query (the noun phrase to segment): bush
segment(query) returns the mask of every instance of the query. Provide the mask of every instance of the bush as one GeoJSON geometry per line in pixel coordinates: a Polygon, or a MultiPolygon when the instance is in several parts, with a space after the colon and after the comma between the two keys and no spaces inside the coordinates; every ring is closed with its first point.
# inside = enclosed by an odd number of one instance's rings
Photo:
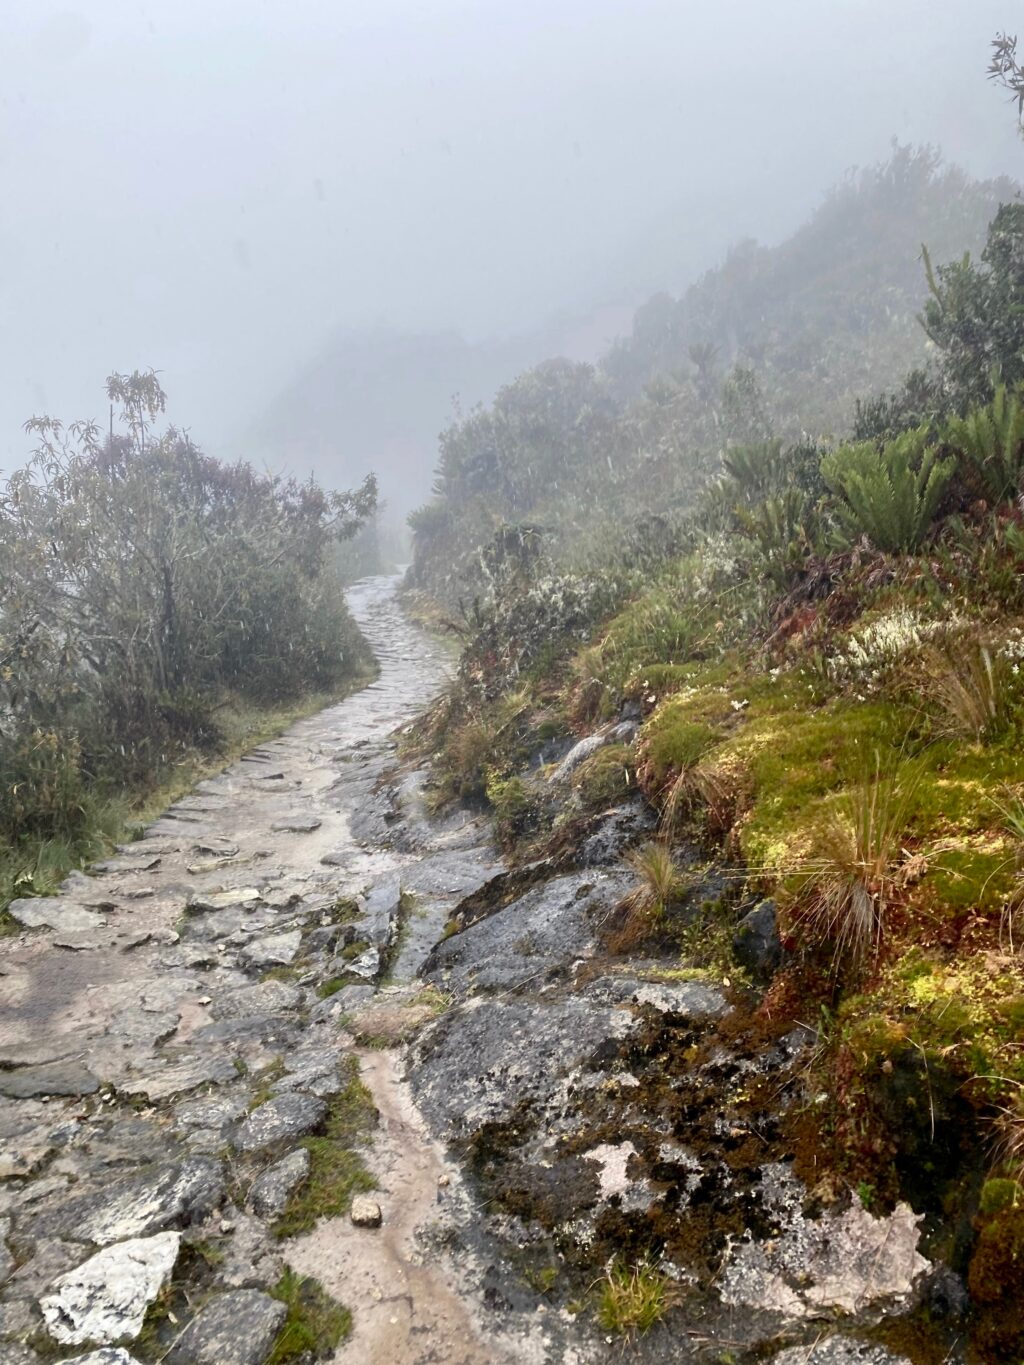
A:
{"type": "Polygon", "coordinates": [[[1009,394],[1005,385],[998,385],[990,404],[971,409],[966,418],[952,418],[947,426],[945,436],[947,441],[956,451],[964,456],[969,466],[967,473],[979,486],[985,497],[997,505],[1019,495],[1024,467],[1024,411],[1018,390],[1009,394]]]}
{"type": "Polygon", "coordinates": [[[865,534],[876,548],[886,553],[910,553],[919,548],[931,530],[938,506],[955,467],[954,459],[939,459],[935,447],[927,445],[928,427],[919,427],[894,439],[879,450],[871,441],[842,447],[822,460],[822,472],[828,486],[839,499],[836,511],[844,529],[855,538],[865,534]]]}

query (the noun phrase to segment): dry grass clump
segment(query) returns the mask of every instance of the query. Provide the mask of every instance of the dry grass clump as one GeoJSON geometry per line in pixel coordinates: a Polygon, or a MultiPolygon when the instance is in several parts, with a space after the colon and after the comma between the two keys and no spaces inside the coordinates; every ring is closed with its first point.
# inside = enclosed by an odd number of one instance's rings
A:
{"type": "Polygon", "coordinates": [[[820,834],[817,853],[802,865],[796,898],[800,921],[813,940],[834,944],[836,958],[861,963],[877,951],[883,933],[887,911],[897,892],[902,840],[916,784],[914,773],[906,768],[883,774],[876,758],[875,778],[844,792],[820,834]]]}
{"type": "Polygon", "coordinates": [[[684,895],[689,883],[687,877],[676,864],[667,843],[655,841],[627,853],[623,860],[626,866],[638,876],[638,884],[617,905],[606,941],[609,951],[618,954],[630,951],[652,934],[664,916],[667,906],[684,895]]]}
{"type": "Polygon", "coordinates": [[[941,710],[944,727],[948,733],[979,741],[995,738],[1006,731],[1010,722],[1010,667],[1008,661],[986,644],[971,643],[950,650],[939,663],[931,682],[931,695],[941,710]]]}

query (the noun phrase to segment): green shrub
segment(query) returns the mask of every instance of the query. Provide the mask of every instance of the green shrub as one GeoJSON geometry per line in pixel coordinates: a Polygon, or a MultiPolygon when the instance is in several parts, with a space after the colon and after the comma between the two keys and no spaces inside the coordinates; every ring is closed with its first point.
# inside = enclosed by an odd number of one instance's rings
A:
{"type": "Polygon", "coordinates": [[[826,483],[839,500],[835,510],[843,527],[855,539],[864,533],[877,549],[890,553],[911,553],[918,548],[929,534],[938,506],[955,467],[953,458],[939,459],[935,447],[927,445],[928,427],[918,427],[887,443],[880,451],[871,441],[848,445],[823,458],[821,468],[826,483]]]}
{"type": "Polygon", "coordinates": [[[1019,494],[1024,466],[1024,408],[1018,391],[1009,394],[1005,384],[996,387],[991,403],[971,409],[966,418],[953,417],[947,425],[945,436],[948,443],[965,458],[969,466],[968,473],[979,483],[984,495],[997,505],[1019,494]]]}

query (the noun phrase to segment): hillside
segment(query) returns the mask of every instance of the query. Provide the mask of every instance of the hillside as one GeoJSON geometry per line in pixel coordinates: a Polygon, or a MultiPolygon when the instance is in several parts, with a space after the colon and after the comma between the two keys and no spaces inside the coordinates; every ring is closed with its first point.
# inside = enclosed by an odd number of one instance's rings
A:
{"type": "Polygon", "coordinates": [[[451,604],[479,589],[479,577],[471,548],[506,520],[543,523],[561,554],[577,554],[595,539],[600,524],[681,512],[728,445],[775,435],[789,441],[841,436],[854,426],[857,400],[897,385],[904,374],[928,361],[929,342],[918,320],[927,292],[922,243],[936,263],[979,252],[998,204],[1017,192],[1010,182],[976,182],[929,151],[900,147],[886,164],[852,176],[832,191],[810,221],[778,247],[739,246],[676,301],[662,294],[638,309],[630,336],[618,343],[593,367],[550,361],[501,388],[492,404],[452,424],[442,436],[435,497],[413,521],[417,531],[414,582],[451,604]]]}

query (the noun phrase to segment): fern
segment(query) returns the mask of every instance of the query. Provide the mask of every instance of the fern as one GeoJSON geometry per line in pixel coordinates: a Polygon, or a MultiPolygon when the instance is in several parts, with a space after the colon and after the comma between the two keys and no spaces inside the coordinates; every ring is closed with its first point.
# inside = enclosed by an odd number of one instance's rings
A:
{"type": "Polygon", "coordinates": [[[845,530],[856,537],[864,533],[879,550],[890,553],[910,553],[917,549],[927,536],[956,463],[953,458],[939,459],[934,447],[927,444],[928,428],[924,426],[903,433],[879,450],[871,441],[844,446],[822,460],[821,470],[826,483],[839,500],[835,510],[845,530]]]}
{"type": "Polygon", "coordinates": [[[973,409],[966,418],[952,418],[946,429],[946,438],[950,445],[966,457],[986,496],[996,505],[1019,494],[1024,466],[1024,407],[1017,392],[1009,394],[1005,385],[1001,384],[996,387],[991,403],[973,409]]]}

